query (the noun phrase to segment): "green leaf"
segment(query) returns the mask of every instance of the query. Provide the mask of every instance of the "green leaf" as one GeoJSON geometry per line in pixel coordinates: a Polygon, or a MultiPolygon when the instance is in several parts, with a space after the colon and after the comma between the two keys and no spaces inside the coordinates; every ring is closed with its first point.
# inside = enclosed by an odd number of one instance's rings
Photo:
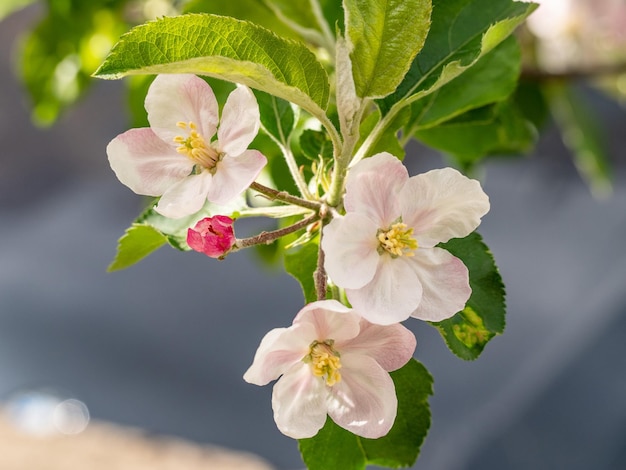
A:
{"type": "Polygon", "coordinates": [[[412,118],[407,126],[411,135],[416,130],[435,126],[472,109],[478,108],[496,102],[505,100],[515,90],[520,71],[521,52],[515,37],[511,36],[482,57],[467,71],[454,79],[426,97],[412,104],[411,108],[412,118]]]}
{"type": "Polygon", "coordinates": [[[296,121],[295,115],[290,103],[267,93],[256,91],[255,94],[260,110],[260,117],[263,128],[266,132],[270,136],[283,146],[288,146],[289,138],[294,128],[296,121]]]}
{"type": "Polygon", "coordinates": [[[395,468],[412,466],[419,453],[420,448],[430,426],[430,413],[428,398],[432,393],[432,378],[424,366],[413,358],[404,367],[390,374],[394,382],[398,403],[398,412],[393,427],[387,435],[378,439],[367,439],[359,437],[340,427],[328,418],[324,427],[312,438],[299,440],[300,451],[309,470],[325,470],[329,469],[358,470],[364,469],[366,464],[379,465],[395,468]]]}
{"type": "Polygon", "coordinates": [[[516,2],[509,0],[434,0],[431,27],[424,46],[413,62],[409,71],[395,93],[380,101],[379,105],[384,115],[396,104],[405,106],[440,88],[471,67],[482,57],[510,35],[514,30],[538,5],[530,3],[516,2]]]}
{"type": "Polygon", "coordinates": [[[262,1],[256,0],[239,0],[227,2],[223,0],[192,0],[185,4],[183,11],[186,13],[208,13],[231,17],[252,22],[273,31],[280,36],[296,38],[299,37],[293,31],[277,18],[273,11],[262,1]]]}
{"type": "Polygon", "coordinates": [[[327,134],[323,132],[310,129],[305,129],[300,136],[300,147],[303,154],[312,161],[319,161],[320,157],[324,160],[332,160],[333,156],[333,146],[327,134]]]}
{"type": "Polygon", "coordinates": [[[317,267],[318,253],[318,243],[311,242],[289,250],[284,253],[284,260],[285,270],[295,278],[301,285],[306,304],[317,300],[314,278],[314,273],[317,267]]]}
{"type": "Polygon", "coordinates": [[[560,129],[563,142],[569,148],[573,155],[574,162],[580,174],[587,183],[592,193],[599,197],[605,197],[612,192],[611,172],[605,138],[600,125],[600,121],[581,93],[568,84],[555,83],[544,86],[545,92],[552,114],[560,129]]]}
{"type": "Polygon", "coordinates": [[[445,122],[438,126],[418,131],[413,134],[417,139],[430,146],[448,154],[453,158],[457,165],[467,170],[487,156],[492,155],[521,154],[530,150],[535,142],[537,135],[535,128],[524,117],[512,101],[505,101],[500,103],[470,111],[458,117],[445,122]]]}
{"type": "MultiPolygon", "coordinates": [[[[365,155],[366,158],[381,152],[388,152],[402,160],[404,159],[406,152],[405,148],[401,145],[398,139],[398,133],[400,128],[404,126],[410,116],[410,110],[407,109],[400,112],[396,117],[391,125],[387,127],[385,131],[368,147],[368,151],[365,155]]],[[[371,133],[377,123],[380,121],[381,115],[379,110],[375,110],[362,121],[360,128],[360,138],[356,148],[358,148],[371,133]]]]}
{"type": "Polygon", "coordinates": [[[433,324],[440,332],[451,351],[459,357],[465,360],[474,360],[479,356],[488,342],[495,336],[502,333],[505,327],[505,292],[501,277],[495,264],[492,254],[482,240],[480,235],[475,232],[462,239],[454,239],[440,245],[455,256],[462,260],[469,270],[472,293],[464,310],[447,320],[433,324]]]}
{"type": "Polygon", "coordinates": [[[325,426],[312,438],[298,440],[299,449],[302,455],[303,460],[306,465],[308,470],[327,470],[331,469],[352,470],[360,470],[365,469],[366,459],[364,454],[359,444],[359,437],[336,425],[328,416],[325,426]]]}
{"type": "Polygon", "coordinates": [[[118,243],[117,253],[113,261],[107,269],[109,272],[124,269],[136,263],[150,254],[162,246],[167,242],[167,238],[157,230],[149,225],[133,224],[120,239],[118,243]]]}
{"type": "Polygon", "coordinates": [[[229,17],[199,14],[189,14],[171,18],[164,18],[136,27],[123,36],[94,75],[99,78],[114,79],[131,74],[192,73],[209,76],[246,85],[272,94],[301,106],[315,116],[325,120],[325,110],[329,97],[329,85],[327,73],[310,50],[300,43],[281,38],[265,28],[229,17]]]}
{"type": "Polygon", "coordinates": [[[395,468],[413,466],[419,454],[420,448],[430,428],[431,418],[428,397],[433,394],[433,379],[425,367],[415,359],[411,359],[403,368],[390,373],[395,385],[398,402],[398,413],[393,426],[389,433],[385,436],[376,440],[361,438],[361,445],[367,458],[368,463],[395,468]]]}
{"type": "Polygon", "coordinates": [[[346,11],[346,35],[353,47],[351,55],[353,72],[357,95],[363,97],[383,98],[393,92],[403,79],[416,55],[423,47],[429,29],[432,6],[431,0],[344,0],[344,7],[346,11]]]}

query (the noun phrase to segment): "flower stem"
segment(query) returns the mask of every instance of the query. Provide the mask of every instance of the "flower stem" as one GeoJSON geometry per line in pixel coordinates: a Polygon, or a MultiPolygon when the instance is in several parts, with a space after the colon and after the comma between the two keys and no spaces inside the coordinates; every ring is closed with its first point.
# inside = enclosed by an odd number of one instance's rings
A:
{"type": "Polygon", "coordinates": [[[320,215],[316,213],[294,224],[284,228],[272,231],[266,232],[265,231],[256,236],[241,239],[237,239],[232,251],[245,248],[256,245],[263,244],[269,244],[277,239],[289,234],[293,233],[306,227],[316,221],[320,219],[320,215]]]}
{"type": "Polygon", "coordinates": [[[279,191],[265,186],[254,181],[250,186],[250,188],[262,194],[272,200],[277,200],[286,203],[295,205],[309,209],[318,212],[321,206],[321,203],[297,197],[290,194],[284,191],[279,191]]]}
{"type": "Polygon", "coordinates": [[[317,265],[316,269],[313,274],[314,278],[315,289],[316,289],[317,300],[325,300],[327,291],[327,278],[324,266],[325,253],[324,252],[321,245],[322,235],[322,230],[320,229],[317,265]]]}

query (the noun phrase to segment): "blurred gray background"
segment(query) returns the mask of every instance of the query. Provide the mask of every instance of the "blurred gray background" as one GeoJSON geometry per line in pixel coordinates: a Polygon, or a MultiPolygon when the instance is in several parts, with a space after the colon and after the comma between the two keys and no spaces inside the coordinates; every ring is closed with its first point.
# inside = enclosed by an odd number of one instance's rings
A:
{"type": "MultiPolygon", "coordinates": [[[[6,401],[22,390],[48,390],[84,401],[93,418],[144,428],[148,433],[172,435],[256,453],[281,470],[303,468],[295,442],[281,435],[273,424],[270,401],[271,387],[258,388],[241,380],[263,335],[271,328],[288,325],[303,303],[299,285],[282,271],[261,265],[252,252],[238,253],[219,263],[196,253],[182,254],[166,247],[128,270],[107,275],[105,269],[114,254],[117,240],[142,208],[142,200],[117,181],[106,160],[105,144],[128,127],[121,82],[97,82],[89,96],[47,131],[32,126],[25,96],[10,68],[16,37],[33,18],[21,13],[0,24],[0,360],[0,399],[6,401]]],[[[435,377],[435,394],[431,400],[433,424],[416,467],[433,470],[488,469],[626,469],[626,155],[626,117],[622,108],[595,93],[595,104],[601,111],[615,169],[615,193],[605,201],[592,198],[554,131],[547,131],[531,158],[491,160],[485,167],[481,178],[493,205],[479,230],[492,250],[507,286],[508,320],[505,334],[493,340],[476,362],[465,362],[450,354],[435,330],[413,319],[406,323],[418,336],[417,356],[435,377]]],[[[412,174],[444,164],[430,151],[415,148],[406,160],[412,174]]]]}

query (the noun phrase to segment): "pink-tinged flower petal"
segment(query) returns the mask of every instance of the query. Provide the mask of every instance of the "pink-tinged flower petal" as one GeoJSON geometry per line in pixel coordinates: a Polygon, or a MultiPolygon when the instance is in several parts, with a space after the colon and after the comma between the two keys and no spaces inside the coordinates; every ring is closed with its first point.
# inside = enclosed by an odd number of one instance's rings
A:
{"type": "Polygon", "coordinates": [[[400,210],[398,203],[398,193],[404,184],[409,178],[405,166],[395,157],[388,153],[384,152],[362,160],[349,171],[346,183],[346,192],[344,203],[347,212],[359,212],[364,214],[374,221],[378,228],[386,229],[400,216],[400,210]]]}
{"type": "Polygon", "coordinates": [[[221,151],[232,156],[237,156],[242,154],[248,147],[257,134],[260,126],[260,114],[256,98],[250,89],[244,86],[238,86],[229,96],[224,106],[218,134],[219,147],[221,151]]]}
{"type": "Polygon", "coordinates": [[[377,237],[378,226],[368,217],[360,213],[349,213],[344,216],[335,218],[323,229],[322,245],[325,255],[324,266],[331,279],[338,285],[345,288],[359,288],[371,281],[375,274],[380,256],[377,251],[379,244],[377,237]]]}
{"type": "Polygon", "coordinates": [[[394,384],[388,373],[371,357],[354,354],[343,354],[341,358],[342,366],[342,379],[330,389],[330,395],[328,407],[328,413],[338,425],[359,436],[375,439],[386,435],[392,427],[397,411],[397,401],[394,384]]]}
{"type": "Polygon", "coordinates": [[[187,240],[187,244],[194,250],[203,253],[209,257],[218,258],[224,256],[236,242],[233,227],[233,220],[228,216],[216,215],[218,216],[209,217],[199,220],[194,227],[188,229],[187,240]]]}
{"type": "Polygon", "coordinates": [[[237,157],[233,157],[229,155],[224,156],[223,160],[218,163],[213,179],[213,183],[209,189],[207,196],[208,200],[216,204],[222,205],[227,204],[246,190],[257,177],[267,162],[266,157],[256,150],[247,150],[237,157]]]}
{"type": "Polygon", "coordinates": [[[195,123],[198,131],[208,143],[215,133],[219,117],[219,108],[214,94],[210,86],[203,80],[195,75],[187,74],[163,74],[157,76],[151,85],[146,96],[145,107],[148,113],[148,120],[151,127],[157,135],[167,143],[175,147],[178,146],[172,140],[177,136],[188,136],[183,130],[177,127],[178,122],[195,123]]]}
{"type": "Polygon", "coordinates": [[[379,256],[379,264],[375,275],[371,282],[359,289],[346,289],[346,294],[354,309],[370,322],[382,325],[388,325],[406,320],[416,309],[422,299],[422,286],[416,272],[404,256],[394,259],[387,255],[379,256]]]}
{"type": "Polygon", "coordinates": [[[166,217],[173,218],[181,218],[195,213],[201,209],[206,201],[209,188],[214,184],[212,175],[206,171],[199,174],[189,176],[183,180],[169,188],[163,195],[155,208],[157,212],[166,217]]]}
{"type": "Polygon", "coordinates": [[[469,284],[469,272],[463,262],[442,248],[433,248],[422,250],[418,249],[414,257],[410,259],[412,266],[420,280],[423,291],[422,300],[411,316],[422,320],[438,322],[451,317],[464,308],[471,294],[471,288],[469,284]]]}
{"type": "Polygon", "coordinates": [[[335,300],[324,300],[314,302],[307,305],[298,313],[294,320],[294,325],[310,324],[316,334],[310,338],[309,345],[313,340],[324,341],[330,339],[337,341],[344,341],[353,338],[360,333],[360,317],[351,310],[335,300]]]}
{"type": "Polygon", "coordinates": [[[301,362],[296,364],[286,373],[280,379],[274,386],[272,398],[272,406],[274,413],[274,418],[278,428],[284,434],[295,439],[313,437],[325,424],[327,411],[326,404],[328,393],[324,380],[312,374],[309,365],[301,362]]]}
{"type": "Polygon", "coordinates": [[[385,371],[392,371],[398,369],[406,364],[413,355],[416,347],[416,340],[414,334],[405,327],[398,323],[385,326],[377,325],[371,323],[361,318],[359,335],[354,338],[344,342],[339,343],[335,343],[335,347],[344,354],[348,353],[366,355],[371,357],[376,360],[385,371]]]}
{"type": "Polygon", "coordinates": [[[293,365],[301,362],[305,355],[309,354],[309,347],[315,336],[315,331],[312,325],[303,324],[286,328],[276,328],[266,334],[256,352],[253,363],[244,375],[244,381],[258,385],[265,385],[288,371],[293,365]]]}
{"type": "Polygon", "coordinates": [[[441,242],[445,242],[452,238],[461,238],[467,236],[477,228],[483,216],[489,211],[489,199],[482,189],[479,182],[468,178],[452,168],[446,168],[427,172],[410,178],[404,186],[400,195],[400,201],[403,222],[414,229],[414,235],[421,247],[432,247],[441,242]]]}
{"type": "Polygon", "coordinates": [[[188,176],[193,168],[193,162],[179,154],[152,132],[151,128],[140,128],[127,131],[113,139],[108,145],[106,150],[111,167],[119,180],[137,194],[152,196],[160,196],[170,187],[188,176]]]}

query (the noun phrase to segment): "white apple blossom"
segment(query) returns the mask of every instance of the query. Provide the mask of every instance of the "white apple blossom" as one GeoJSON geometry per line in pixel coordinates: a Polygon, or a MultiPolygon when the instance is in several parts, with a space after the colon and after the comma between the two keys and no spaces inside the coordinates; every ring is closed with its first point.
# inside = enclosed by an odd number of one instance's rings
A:
{"type": "Polygon", "coordinates": [[[451,168],[445,168],[410,177],[404,165],[393,155],[383,152],[361,161],[352,168],[347,177],[344,203],[346,214],[335,218],[323,229],[322,246],[325,253],[325,268],[333,282],[344,289],[352,306],[370,322],[385,325],[405,320],[410,316],[429,321],[442,321],[463,309],[471,293],[468,270],[461,260],[436,245],[449,239],[465,237],[478,227],[481,217],[489,211],[489,200],[478,182],[470,179],[451,168]]]}
{"type": "Polygon", "coordinates": [[[260,125],[259,109],[255,97],[247,87],[239,86],[230,94],[224,106],[220,123],[218,103],[211,88],[205,81],[194,75],[158,75],[150,87],[145,102],[150,127],[129,130],[113,139],[107,147],[109,162],[120,181],[138,194],[162,197],[154,210],[167,217],[180,218],[199,211],[206,201],[221,205],[227,204],[247,189],[267,162],[266,158],[257,150],[247,150],[257,133],[260,125]],[[211,140],[217,132],[217,140],[211,140]]]}
{"type": "Polygon", "coordinates": [[[334,300],[324,300],[308,304],[297,314],[291,327],[274,329],[264,337],[257,351],[253,363],[244,376],[245,381],[258,385],[267,385],[271,380],[279,379],[274,386],[272,400],[275,421],[280,431],[288,436],[298,439],[312,437],[324,426],[328,414],[335,423],[357,435],[369,438],[377,438],[387,434],[394,422],[397,410],[397,401],[394,384],[388,373],[405,365],[412,356],[416,345],[414,334],[400,324],[385,326],[375,325],[365,320],[353,310],[334,300]]]}

